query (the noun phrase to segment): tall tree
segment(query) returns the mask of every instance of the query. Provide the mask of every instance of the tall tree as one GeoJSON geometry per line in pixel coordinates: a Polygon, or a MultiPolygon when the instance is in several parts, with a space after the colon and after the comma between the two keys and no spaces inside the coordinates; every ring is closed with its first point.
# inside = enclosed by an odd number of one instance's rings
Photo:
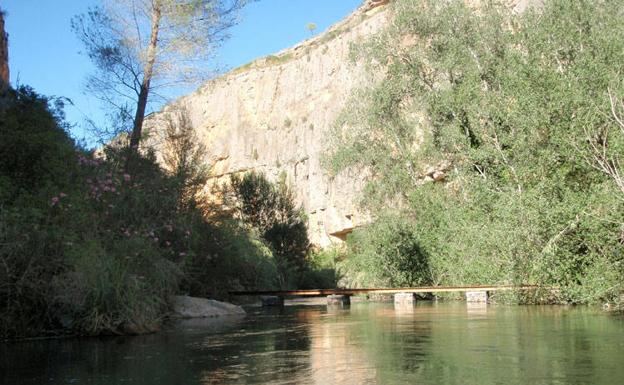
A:
{"type": "Polygon", "coordinates": [[[72,19],[72,28],[84,45],[87,54],[97,67],[97,73],[88,79],[87,87],[89,91],[114,108],[121,119],[126,122],[132,121],[130,144],[131,150],[137,150],[142,135],[143,121],[152,95],[159,95],[157,91],[164,87],[185,85],[205,79],[209,73],[207,63],[214,51],[228,36],[228,28],[237,23],[239,10],[251,0],[102,0],[102,5],[72,19]]]}

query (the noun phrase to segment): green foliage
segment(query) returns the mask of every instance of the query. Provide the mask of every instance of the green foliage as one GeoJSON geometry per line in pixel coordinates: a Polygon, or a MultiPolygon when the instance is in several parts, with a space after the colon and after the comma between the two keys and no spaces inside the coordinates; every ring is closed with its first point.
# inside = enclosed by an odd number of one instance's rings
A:
{"type": "Polygon", "coordinates": [[[173,179],[179,183],[178,189],[182,195],[178,200],[182,204],[194,203],[196,198],[205,185],[208,179],[208,169],[205,163],[204,158],[206,150],[205,146],[199,141],[186,110],[182,109],[173,115],[168,116],[164,131],[165,135],[165,141],[162,149],[163,165],[169,172],[173,179]]]}
{"type": "Polygon", "coordinates": [[[49,108],[47,99],[38,95],[32,90],[25,86],[15,90],[9,88],[0,90],[0,132],[2,139],[0,143],[0,187],[0,199],[15,199],[20,193],[31,193],[36,189],[44,187],[55,181],[68,179],[67,171],[72,172],[68,167],[67,162],[73,160],[75,151],[74,142],[67,135],[63,126],[57,125],[57,120],[62,114],[61,109],[62,105],[58,104],[54,109],[49,108]]]}
{"type": "Polygon", "coordinates": [[[337,269],[337,261],[342,258],[342,248],[338,247],[330,247],[330,248],[311,250],[308,256],[308,263],[301,280],[300,288],[305,289],[332,288],[337,287],[340,279],[337,269]]]}
{"type": "Polygon", "coordinates": [[[301,209],[295,207],[294,196],[284,180],[275,185],[268,181],[264,175],[256,172],[249,172],[242,177],[232,176],[231,181],[231,188],[239,215],[244,222],[257,231],[271,249],[277,266],[279,286],[283,288],[297,285],[306,266],[306,258],[309,248],[309,242],[306,227],[301,209]]]}
{"type": "Polygon", "coordinates": [[[267,180],[263,174],[252,172],[244,175],[241,179],[239,176],[233,175],[230,182],[238,204],[237,209],[244,222],[263,232],[267,231],[273,224],[276,220],[274,217],[274,208],[278,206],[278,202],[279,198],[275,191],[273,184],[267,180]]]}
{"type": "Polygon", "coordinates": [[[226,218],[208,222],[195,198],[206,177],[192,130],[183,116],[169,122],[165,156],[170,171],[161,170],[152,152],[139,156],[126,148],[106,147],[98,158],[77,148],[62,128],[61,114],[48,108],[48,100],[27,89],[9,90],[3,95],[0,113],[0,151],[6,160],[0,167],[0,338],[6,338],[64,332],[87,334],[138,332],[153,330],[168,314],[169,296],[178,292],[222,298],[232,289],[266,288],[276,275],[270,252],[255,236],[226,218]]]}
{"type": "Polygon", "coordinates": [[[225,220],[217,226],[206,222],[202,219],[195,227],[196,231],[189,239],[188,253],[184,257],[184,272],[181,284],[181,291],[194,296],[205,297],[228,298],[228,290],[262,289],[269,290],[275,287],[273,282],[277,274],[271,251],[256,235],[242,228],[230,219],[225,220]]]}
{"type": "Polygon", "coordinates": [[[325,33],[319,38],[318,43],[319,44],[325,44],[333,40],[341,35],[350,31],[350,28],[346,27],[348,28],[340,28],[332,29],[332,30],[325,33]]]}
{"type": "MultiPolygon", "coordinates": [[[[112,130],[114,135],[133,126],[129,145],[136,151],[143,136],[142,132],[144,117],[151,106],[151,90],[174,86],[193,85],[208,77],[207,64],[213,57],[213,49],[221,44],[228,36],[228,29],[238,23],[238,11],[247,4],[247,0],[163,0],[146,2],[138,0],[106,0],[99,6],[90,7],[87,12],[72,17],[71,28],[83,45],[85,54],[95,66],[97,72],[87,79],[87,92],[97,95],[111,111],[111,115],[122,121],[120,126],[112,130]]],[[[100,132],[105,135],[110,133],[100,132]]]]}
{"type": "MultiPolygon", "coordinates": [[[[327,166],[334,174],[348,168],[366,168],[371,175],[362,202],[378,216],[387,210],[399,212],[413,225],[416,244],[428,255],[434,284],[531,283],[560,286],[564,301],[585,302],[613,299],[622,288],[624,273],[620,241],[623,225],[621,193],[607,174],[596,169],[595,154],[588,142],[602,144],[613,160],[624,143],[624,135],[604,135],[614,122],[609,95],[624,95],[620,74],[624,68],[624,30],[620,21],[621,10],[616,1],[597,2],[552,0],[542,8],[517,15],[501,5],[485,4],[477,12],[458,1],[393,2],[393,21],[387,30],[353,51],[354,56],[364,59],[379,81],[372,87],[358,92],[337,125],[327,166]],[[425,177],[431,167],[446,171],[444,182],[428,183],[425,177]]],[[[372,233],[370,238],[389,248],[397,241],[372,233]]],[[[350,243],[355,264],[362,253],[356,241],[350,243]]],[[[359,264],[366,273],[371,273],[366,264],[359,264]]]]}
{"type": "Polygon", "coordinates": [[[265,58],[265,60],[266,64],[270,66],[273,65],[280,65],[285,63],[289,61],[293,58],[293,54],[291,52],[279,55],[270,55],[265,58]]]}
{"type": "Polygon", "coordinates": [[[429,286],[432,281],[429,263],[429,257],[421,247],[413,224],[400,217],[387,216],[379,218],[376,222],[363,228],[357,229],[348,237],[346,257],[339,266],[339,270],[347,279],[348,285],[352,287],[400,287],[429,286]]]}

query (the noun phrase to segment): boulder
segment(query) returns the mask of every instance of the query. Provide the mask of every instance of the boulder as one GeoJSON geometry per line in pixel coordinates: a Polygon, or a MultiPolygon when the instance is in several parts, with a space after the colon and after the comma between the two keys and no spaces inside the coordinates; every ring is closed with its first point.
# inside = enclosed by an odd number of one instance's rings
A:
{"type": "Polygon", "coordinates": [[[171,299],[173,307],[173,316],[179,318],[198,318],[213,317],[245,314],[245,311],[239,306],[214,300],[202,298],[186,296],[173,296],[171,299]]]}

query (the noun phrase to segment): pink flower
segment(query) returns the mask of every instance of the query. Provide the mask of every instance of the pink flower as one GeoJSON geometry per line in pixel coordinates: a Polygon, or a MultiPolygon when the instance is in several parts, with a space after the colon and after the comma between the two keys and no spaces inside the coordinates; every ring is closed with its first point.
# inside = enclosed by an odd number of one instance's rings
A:
{"type": "Polygon", "coordinates": [[[111,187],[110,190],[111,192],[115,192],[116,190],[116,188],[115,187],[111,187]]]}
{"type": "Polygon", "coordinates": [[[57,196],[51,198],[51,205],[54,206],[58,204],[59,202],[59,197],[55,197],[57,196]]]}
{"type": "Polygon", "coordinates": [[[123,175],[124,181],[129,182],[131,180],[131,176],[129,174],[125,174],[123,175]]]}
{"type": "Polygon", "coordinates": [[[60,192],[59,197],[62,198],[67,197],[67,194],[63,193],[65,192],[60,192]]]}

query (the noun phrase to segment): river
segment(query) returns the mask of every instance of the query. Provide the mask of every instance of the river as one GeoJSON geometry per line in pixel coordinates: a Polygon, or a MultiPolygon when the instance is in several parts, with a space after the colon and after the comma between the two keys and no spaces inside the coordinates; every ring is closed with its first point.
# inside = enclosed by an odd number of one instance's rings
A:
{"type": "Polygon", "coordinates": [[[0,344],[0,383],[4,385],[35,384],[255,384],[612,384],[624,384],[624,318],[590,307],[473,305],[460,302],[419,302],[415,308],[395,309],[393,303],[373,303],[361,302],[344,309],[316,304],[291,305],[280,309],[248,308],[246,317],[182,321],[152,336],[44,340],[0,344]]]}

